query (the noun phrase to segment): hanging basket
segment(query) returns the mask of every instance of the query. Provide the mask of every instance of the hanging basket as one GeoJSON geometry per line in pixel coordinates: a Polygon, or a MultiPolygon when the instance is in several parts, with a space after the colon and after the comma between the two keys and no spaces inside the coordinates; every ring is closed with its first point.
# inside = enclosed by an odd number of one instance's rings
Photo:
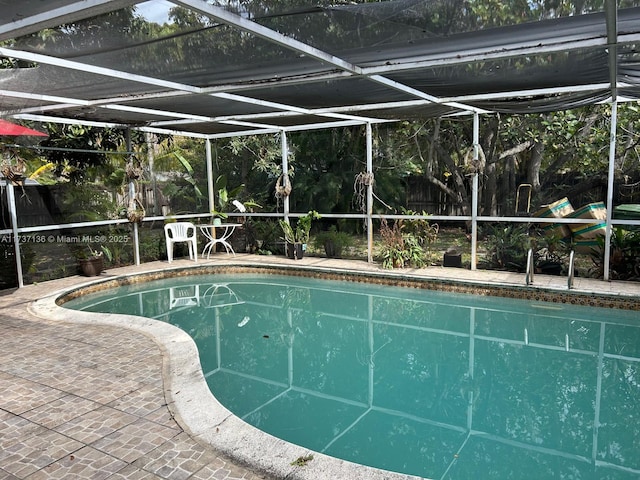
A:
{"type": "Polygon", "coordinates": [[[140,223],[145,216],[145,210],[143,206],[137,199],[133,199],[130,203],[129,207],[127,211],[127,217],[130,222],[135,223],[140,223]]]}
{"type": "Polygon", "coordinates": [[[291,182],[288,175],[281,174],[276,183],[275,191],[275,195],[277,198],[281,198],[289,196],[292,190],[291,182]]]}
{"type": "Polygon", "coordinates": [[[130,160],[126,165],[126,173],[129,180],[137,180],[142,177],[143,169],[139,161],[135,160],[130,160]]]}
{"type": "Polygon", "coordinates": [[[10,160],[3,162],[0,166],[0,172],[4,178],[12,182],[13,185],[24,185],[26,166],[22,159],[18,158],[16,163],[11,162],[10,160]]]}

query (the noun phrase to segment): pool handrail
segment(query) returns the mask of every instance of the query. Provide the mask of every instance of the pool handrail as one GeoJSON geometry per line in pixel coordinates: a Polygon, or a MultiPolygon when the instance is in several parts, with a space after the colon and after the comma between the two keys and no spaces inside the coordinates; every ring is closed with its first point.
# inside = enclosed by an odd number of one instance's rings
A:
{"type": "Polygon", "coordinates": [[[575,268],[574,257],[575,251],[571,250],[569,258],[568,275],[568,281],[567,285],[568,289],[572,289],[574,282],[574,276],[575,268]]]}
{"type": "Polygon", "coordinates": [[[529,248],[527,256],[527,263],[526,268],[525,281],[526,285],[530,285],[534,280],[534,261],[533,248],[529,248]]]}

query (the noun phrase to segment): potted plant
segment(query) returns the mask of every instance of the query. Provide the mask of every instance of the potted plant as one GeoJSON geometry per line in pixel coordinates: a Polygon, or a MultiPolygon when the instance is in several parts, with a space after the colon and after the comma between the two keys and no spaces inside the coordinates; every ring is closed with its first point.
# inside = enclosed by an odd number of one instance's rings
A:
{"type": "Polygon", "coordinates": [[[222,221],[228,218],[226,211],[230,202],[240,213],[244,213],[247,211],[247,207],[256,208],[262,208],[258,203],[251,201],[240,202],[238,199],[234,199],[244,187],[244,183],[231,190],[227,190],[227,180],[224,175],[220,175],[216,180],[215,185],[215,189],[217,192],[217,199],[218,207],[210,212],[212,216],[212,223],[215,225],[220,225],[222,221]]]}
{"type": "Polygon", "coordinates": [[[14,185],[21,186],[24,184],[26,168],[26,164],[24,160],[12,151],[14,150],[7,149],[5,153],[4,158],[0,166],[0,174],[14,185]]]}
{"type": "Polygon", "coordinates": [[[104,257],[106,256],[108,260],[111,260],[111,251],[106,247],[101,245],[101,250],[92,249],[91,245],[87,245],[88,253],[85,252],[79,256],[79,264],[81,272],[86,276],[98,276],[104,269],[104,257]]]}
{"type": "Polygon", "coordinates": [[[326,256],[330,258],[341,258],[343,249],[352,245],[352,237],[347,233],[338,231],[336,226],[334,225],[329,228],[329,230],[323,231],[314,236],[314,244],[316,248],[324,248],[326,256]]]}
{"type": "Polygon", "coordinates": [[[287,222],[279,218],[279,223],[283,231],[285,242],[285,253],[289,258],[296,259],[301,259],[305,250],[309,239],[312,220],[322,218],[314,209],[298,219],[295,229],[287,222]]]}

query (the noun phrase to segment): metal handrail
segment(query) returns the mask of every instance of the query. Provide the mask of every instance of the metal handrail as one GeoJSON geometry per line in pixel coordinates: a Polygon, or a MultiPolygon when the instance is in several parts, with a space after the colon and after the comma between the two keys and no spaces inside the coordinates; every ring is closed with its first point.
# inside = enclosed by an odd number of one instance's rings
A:
{"type": "Polygon", "coordinates": [[[531,247],[528,251],[527,258],[526,272],[525,279],[526,285],[530,285],[534,280],[534,261],[533,250],[531,247]]]}
{"type": "Polygon", "coordinates": [[[568,275],[568,289],[572,289],[574,282],[574,251],[573,249],[570,254],[569,260],[568,275]]]}

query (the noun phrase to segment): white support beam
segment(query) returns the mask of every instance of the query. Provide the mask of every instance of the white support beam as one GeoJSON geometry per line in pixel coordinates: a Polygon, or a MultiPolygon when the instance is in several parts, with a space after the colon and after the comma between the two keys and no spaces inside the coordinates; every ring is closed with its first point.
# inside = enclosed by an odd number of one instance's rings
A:
{"type": "Polygon", "coordinates": [[[83,72],[108,77],[150,85],[175,90],[179,90],[194,93],[202,93],[202,89],[195,86],[174,82],[166,81],[158,78],[135,74],[119,70],[112,69],[75,61],[67,60],[56,57],[9,48],[4,47],[0,47],[0,56],[19,59],[83,72]]]}
{"type": "Polygon", "coordinates": [[[473,176],[472,182],[472,186],[471,239],[471,270],[477,270],[477,247],[478,229],[479,177],[479,172],[477,171],[477,167],[479,159],[479,117],[478,113],[474,113],[473,118],[473,131],[472,135],[473,149],[473,159],[476,170],[473,176]]]}
{"type": "Polygon", "coordinates": [[[18,287],[21,288],[24,286],[21,257],[20,238],[18,231],[18,224],[14,188],[10,180],[6,179],[6,185],[7,199],[11,223],[11,227],[13,239],[15,261],[17,276],[18,287]]]}
{"type": "Polygon", "coordinates": [[[363,74],[368,75],[382,74],[436,67],[442,67],[463,64],[529,56],[537,56],[545,54],[564,52],[579,49],[592,48],[606,45],[606,37],[586,38],[573,36],[569,38],[555,38],[547,44],[537,41],[532,44],[523,43],[519,44],[506,43],[502,45],[457,52],[447,52],[423,56],[409,60],[404,59],[402,63],[398,62],[363,68],[363,74]]]}
{"type": "Polygon", "coordinates": [[[208,197],[208,201],[209,211],[212,212],[215,210],[214,181],[213,174],[213,162],[211,148],[211,143],[210,139],[205,139],[205,151],[206,159],[207,175],[208,197]]]}
{"type": "MultiPolygon", "coordinates": [[[[367,245],[368,263],[373,263],[373,223],[372,219],[373,209],[373,181],[370,181],[367,186],[367,191],[366,206],[367,210],[366,214],[367,236],[367,245]]],[[[372,127],[370,123],[366,123],[366,171],[371,177],[373,179],[373,150],[372,127]]]]}
{"type": "Polygon", "coordinates": [[[178,112],[146,108],[136,107],[125,105],[103,105],[99,107],[110,110],[144,114],[145,115],[162,116],[179,119],[192,120],[198,122],[208,122],[212,121],[212,117],[182,113],[178,112]]]}
{"type": "Polygon", "coordinates": [[[175,135],[194,138],[208,138],[207,134],[157,128],[141,127],[133,127],[129,125],[109,122],[100,122],[83,120],[81,121],[75,118],[53,117],[41,115],[23,114],[11,115],[17,119],[48,123],[52,123],[72,125],[76,125],[80,123],[87,126],[92,126],[102,128],[129,128],[140,131],[168,135],[175,135]]]}
{"type": "MultiPolygon", "coordinates": [[[[357,76],[364,76],[375,82],[405,93],[409,95],[439,103],[438,99],[425,93],[379,75],[366,74],[364,69],[345,60],[280,33],[221,8],[198,0],[171,0],[175,3],[194,10],[208,17],[246,32],[326,64],[357,76]]],[[[473,111],[478,110],[458,104],[456,108],[473,111]]]]}
{"type": "MultiPolygon", "coordinates": [[[[412,88],[379,75],[374,75],[369,77],[369,78],[389,87],[408,94],[409,95],[437,104],[442,103],[439,98],[416,89],[412,88]]],[[[470,111],[477,113],[488,113],[488,111],[454,102],[447,102],[446,105],[463,110],[470,111]]]]}
{"type": "Polygon", "coordinates": [[[44,29],[81,20],[124,8],[139,2],[141,0],[82,0],[69,5],[49,10],[39,14],[5,23],[0,26],[0,41],[18,37],[37,32],[44,29]]]}
{"type": "MultiPolygon", "coordinates": [[[[280,131],[281,139],[281,160],[282,164],[283,186],[285,185],[285,180],[288,176],[288,172],[289,168],[288,163],[289,151],[287,135],[285,131],[280,131]]],[[[289,223],[289,207],[290,209],[289,195],[287,195],[282,198],[283,204],[283,210],[284,220],[289,223]]]]}
{"type": "Polygon", "coordinates": [[[27,114],[16,114],[11,116],[16,119],[20,119],[38,122],[46,122],[71,125],[77,125],[79,124],[103,128],[125,128],[128,126],[123,124],[110,122],[101,122],[84,120],[80,121],[76,118],[55,117],[43,115],[27,114]]]}
{"type": "Polygon", "coordinates": [[[616,0],[605,0],[605,8],[608,45],[608,53],[611,95],[612,100],[611,107],[608,176],[606,211],[606,220],[605,237],[603,267],[603,277],[605,281],[610,280],[610,258],[612,230],[612,226],[611,222],[613,213],[614,189],[615,167],[617,136],[617,113],[618,109],[617,96],[617,78],[618,60],[617,56],[618,28],[617,3],[616,0]]]}
{"type": "Polygon", "coordinates": [[[617,101],[614,100],[611,105],[610,131],[609,138],[609,153],[608,176],[607,191],[606,214],[605,241],[604,247],[603,272],[603,279],[607,282],[610,278],[610,257],[612,230],[612,221],[614,186],[616,146],[617,126],[617,101]]]}
{"type": "MultiPolygon", "coordinates": [[[[326,109],[322,112],[318,112],[317,110],[305,108],[274,102],[262,100],[230,93],[218,93],[216,94],[210,94],[213,96],[230,100],[277,109],[289,114],[295,114],[314,115],[335,118],[360,121],[361,123],[365,123],[368,121],[376,122],[376,119],[371,119],[350,115],[335,113],[331,109],[326,109]]],[[[250,117],[255,118],[253,114],[250,117]]]]}
{"type": "Polygon", "coordinates": [[[210,18],[231,26],[235,27],[243,31],[284,47],[345,71],[359,75],[363,73],[361,68],[342,59],[304,43],[294,39],[235,14],[224,9],[210,4],[201,0],[172,0],[173,3],[177,4],[200,13],[210,18]]]}
{"type": "Polygon", "coordinates": [[[64,97],[26,92],[13,91],[13,90],[0,89],[0,97],[7,97],[38,101],[56,103],[60,103],[83,106],[88,106],[92,103],[90,101],[77,99],[68,97],[64,97]]]}

